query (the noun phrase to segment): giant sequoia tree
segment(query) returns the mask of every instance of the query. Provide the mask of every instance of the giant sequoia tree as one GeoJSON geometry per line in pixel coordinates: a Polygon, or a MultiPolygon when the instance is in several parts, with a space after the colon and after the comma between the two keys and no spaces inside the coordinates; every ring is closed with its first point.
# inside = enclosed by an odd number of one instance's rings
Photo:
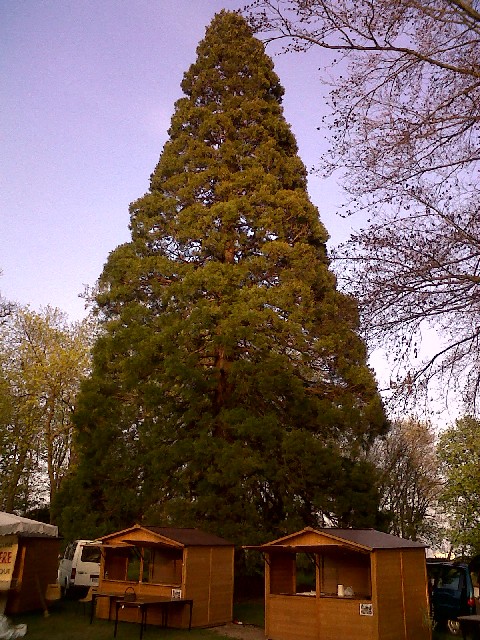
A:
{"type": "Polygon", "coordinates": [[[95,348],[93,374],[83,387],[77,415],[78,439],[83,458],[57,506],[65,535],[81,520],[82,532],[92,534],[145,517],[147,521],[201,526],[240,541],[257,539],[328,518],[345,525],[373,523],[377,505],[371,470],[363,455],[374,437],[384,430],[384,416],[373,377],[366,364],[365,347],[357,335],[357,309],[353,300],[337,292],[326,254],[327,234],[306,192],[306,173],[281,107],[283,89],[263,48],[240,15],[223,11],[214,18],[181,85],[185,95],[176,104],[167,142],[152,177],[149,192],[131,205],[131,241],[111,253],[100,280],[97,304],[105,329],[95,348]]]}

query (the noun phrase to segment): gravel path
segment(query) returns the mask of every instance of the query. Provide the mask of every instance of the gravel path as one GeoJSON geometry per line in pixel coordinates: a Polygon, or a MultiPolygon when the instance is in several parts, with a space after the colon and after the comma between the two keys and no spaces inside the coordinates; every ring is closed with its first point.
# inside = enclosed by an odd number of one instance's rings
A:
{"type": "Polygon", "coordinates": [[[255,625],[247,624],[241,624],[230,623],[210,629],[221,635],[241,640],[265,640],[264,629],[255,625]]]}

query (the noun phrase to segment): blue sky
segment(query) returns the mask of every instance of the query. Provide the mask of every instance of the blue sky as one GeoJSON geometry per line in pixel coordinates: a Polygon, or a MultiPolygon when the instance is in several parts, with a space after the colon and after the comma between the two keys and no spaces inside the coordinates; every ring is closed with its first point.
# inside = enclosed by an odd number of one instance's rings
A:
{"type": "MultiPolygon", "coordinates": [[[[216,11],[241,7],[244,3],[228,0],[3,0],[0,4],[0,68],[1,82],[0,158],[0,292],[7,299],[30,305],[33,310],[49,304],[64,310],[72,321],[85,316],[83,300],[78,297],[86,285],[94,285],[111,250],[128,239],[128,204],[147,191],[150,176],[161,154],[176,99],[182,96],[180,84],[184,72],[196,58],[196,47],[216,11]]],[[[325,132],[316,131],[326,107],[318,69],[322,64],[320,49],[307,55],[276,56],[269,50],[285,90],[284,108],[287,121],[291,124],[306,166],[311,167],[321,154],[325,132]]],[[[335,244],[347,236],[350,225],[335,214],[342,197],[334,182],[311,177],[308,189],[335,244]]]]}

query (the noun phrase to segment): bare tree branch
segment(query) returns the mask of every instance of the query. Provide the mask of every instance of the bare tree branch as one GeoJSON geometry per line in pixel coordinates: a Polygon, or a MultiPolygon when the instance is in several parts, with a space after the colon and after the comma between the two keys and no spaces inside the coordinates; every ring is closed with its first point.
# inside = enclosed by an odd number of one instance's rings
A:
{"type": "Polygon", "coordinates": [[[393,344],[399,379],[407,382],[396,386],[411,399],[415,390],[426,392],[434,380],[454,381],[471,412],[480,407],[479,329],[480,325],[480,196],[480,4],[478,0],[357,0],[258,0],[246,8],[252,23],[266,41],[281,40],[285,51],[302,51],[316,47],[341,53],[332,64],[340,67],[331,84],[330,98],[331,114],[323,121],[330,131],[330,149],[320,160],[320,169],[326,176],[340,169],[347,198],[343,215],[368,214],[368,226],[356,233],[335,254],[340,282],[360,301],[364,328],[372,344],[393,344]],[[418,345],[425,322],[441,336],[437,349],[425,359],[418,356],[418,345]]]}

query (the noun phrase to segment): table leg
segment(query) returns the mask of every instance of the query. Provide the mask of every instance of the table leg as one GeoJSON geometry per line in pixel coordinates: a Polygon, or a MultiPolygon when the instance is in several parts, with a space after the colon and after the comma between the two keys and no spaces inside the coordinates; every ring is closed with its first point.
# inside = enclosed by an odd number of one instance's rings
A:
{"type": "Polygon", "coordinates": [[[140,640],[142,640],[144,628],[146,629],[147,608],[146,606],[142,606],[140,607],[141,613],[141,623],[140,636],[140,640]]]}
{"type": "Polygon", "coordinates": [[[116,637],[117,633],[118,619],[118,615],[119,607],[117,603],[116,602],[115,611],[115,620],[114,633],[114,637],[116,637]]]}
{"type": "Polygon", "coordinates": [[[94,612],[96,601],[95,595],[92,595],[91,605],[90,620],[90,624],[94,623],[93,622],[94,612]]]}

